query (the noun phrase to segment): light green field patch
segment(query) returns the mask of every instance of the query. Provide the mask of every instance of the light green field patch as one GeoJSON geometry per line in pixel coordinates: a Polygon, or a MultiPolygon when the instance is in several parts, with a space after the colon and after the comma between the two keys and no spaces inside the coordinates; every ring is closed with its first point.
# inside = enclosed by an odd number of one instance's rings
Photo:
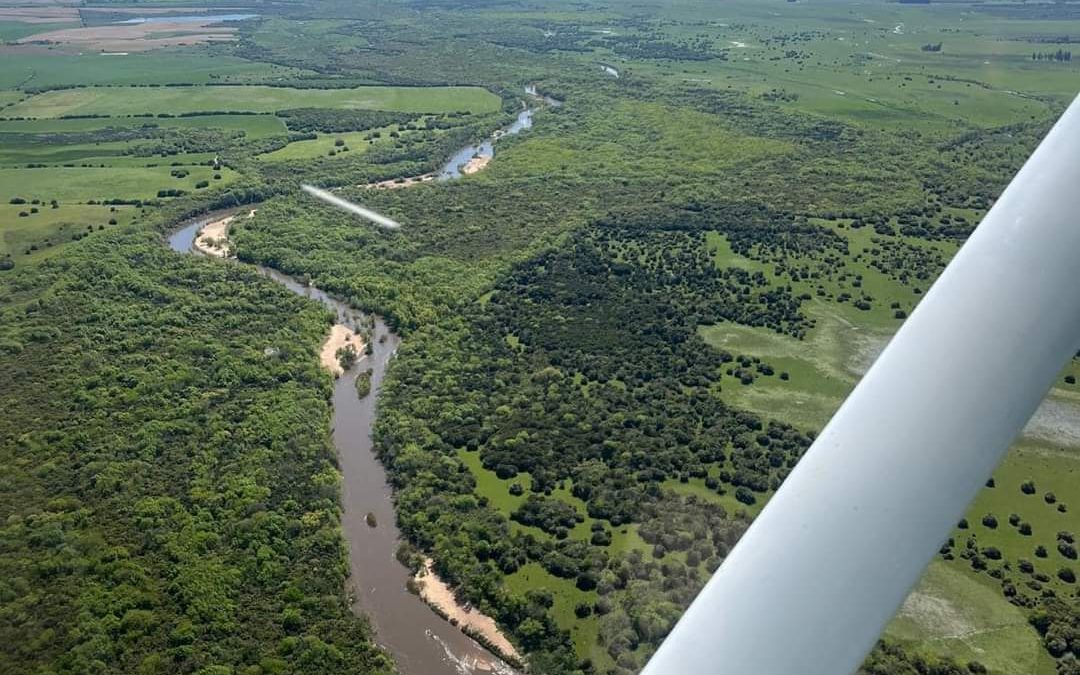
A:
{"type": "Polygon", "coordinates": [[[194,192],[196,183],[202,180],[210,181],[211,187],[221,187],[235,179],[236,174],[228,169],[221,169],[222,180],[212,180],[214,172],[210,167],[199,166],[185,167],[190,174],[181,180],[170,175],[171,166],[151,168],[142,167],[13,169],[0,168],[0,202],[5,203],[14,197],[47,201],[54,199],[64,202],[83,202],[91,200],[124,199],[154,199],[160,189],[179,189],[194,192]]]}
{"type": "Polygon", "coordinates": [[[706,486],[703,478],[690,478],[687,483],[683,483],[676,479],[669,479],[663,482],[663,487],[681,495],[696,495],[700,500],[722,505],[727,510],[728,514],[735,514],[743,512],[755,517],[761,511],[771,494],[755,495],[757,499],[756,503],[752,505],[747,505],[740,502],[733,496],[733,490],[729,489],[727,494],[721,495],[706,486]]]}
{"type": "Polygon", "coordinates": [[[285,134],[286,130],[282,120],[274,115],[260,114],[256,115],[211,115],[176,118],[101,118],[22,120],[0,120],[0,133],[68,133],[109,128],[137,128],[149,125],[161,128],[214,128],[228,131],[241,130],[245,132],[247,138],[253,139],[285,134]]]}
{"type": "Polygon", "coordinates": [[[818,324],[803,341],[762,328],[754,328],[732,323],[726,323],[699,328],[699,332],[707,344],[735,355],[757,356],[775,368],[776,376],[758,377],[751,385],[742,385],[736,378],[726,377],[722,382],[724,400],[762,415],[802,427],[820,429],[835,411],[887,340],[887,335],[858,329],[836,312],[833,306],[825,303],[811,303],[809,314],[818,324]],[[791,379],[784,381],[778,376],[782,372],[788,372],[791,379]]]}
{"type": "Polygon", "coordinates": [[[59,245],[71,242],[74,235],[88,232],[87,226],[91,226],[95,233],[101,225],[106,229],[114,226],[109,224],[109,219],[115,219],[118,225],[128,224],[137,212],[134,207],[73,204],[61,204],[55,209],[48,204],[34,205],[30,204],[18,205],[3,203],[0,207],[0,257],[10,253],[17,265],[27,261],[38,259],[59,245]],[[24,218],[18,215],[22,212],[29,213],[24,218]],[[33,208],[38,209],[38,213],[30,213],[33,208]]]}
{"type": "MultiPolygon", "coordinates": [[[[1080,564],[1063,556],[1057,549],[1057,533],[1063,531],[1080,534],[1076,513],[1080,506],[1080,451],[1055,448],[1022,440],[1010,452],[994,474],[995,487],[981,490],[966,515],[970,529],[953,531],[953,536],[961,550],[967,537],[975,535],[980,549],[991,546],[999,549],[1007,560],[1027,559],[1034,564],[1036,572],[1043,572],[1052,579],[1047,585],[1055,587],[1059,593],[1070,594],[1075,585],[1062,583],[1057,577],[1058,570],[1066,566],[1080,573],[1080,564]],[[1024,536],[1009,521],[1010,514],[1016,514],[1021,521],[1031,524],[1032,534],[1024,536]],[[999,523],[992,529],[982,524],[982,517],[991,513],[999,523]],[[1034,482],[1035,494],[1028,495],[1021,492],[1021,483],[1034,482]],[[1048,553],[1046,559],[1035,556],[1035,547],[1043,545],[1048,553]],[[1068,510],[1062,514],[1056,507],[1063,502],[1068,510]],[[1054,503],[1048,503],[1045,496],[1049,493],[1053,495],[1054,503]]],[[[1029,578],[1017,570],[1017,586],[1029,578]]]]}
{"type": "Polygon", "coordinates": [[[292,108],[310,107],[440,113],[457,111],[490,112],[500,109],[501,101],[497,96],[479,87],[389,87],[375,86],[350,89],[301,89],[261,86],[194,86],[187,87],[130,88],[112,87],[61,90],[42,93],[4,110],[7,116],[53,118],[68,115],[96,114],[113,116],[149,113],[179,114],[210,111],[269,112],[292,108]]]}
{"type": "Polygon", "coordinates": [[[599,631],[599,619],[594,615],[582,620],[577,618],[574,612],[576,606],[580,603],[594,604],[598,596],[595,591],[585,592],[578,589],[573,579],[563,579],[553,576],[537,563],[529,563],[505,578],[504,584],[506,589],[513,594],[523,597],[531,589],[545,589],[551,592],[555,601],[549,612],[559,627],[569,631],[578,654],[579,658],[592,658],[595,662],[610,663],[610,658],[597,642],[599,631]]]}
{"type": "Polygon", "coordinates": [[[337,156],[345,158],[362,154],[368,149],[369,143],[366,139],[370,132],[351,132],[332,134],[320,134],[317,139],[290,142],[286,147],[258,156],[258,160],[270,162],[309,159],[328,156],[332,151],[337,156]],[[339,140],[344,142],[344,146],[336,145],[339,140]]]}
{"type": "Polygon", "coordinates": [[[469,452],[462,449],[457,452],[458,458],[469,468],[477,482],[476,495],[487,498],[490,506],[509,518],[510,514],[524,502],[531,486],[531,475],[523,473],[512,479],[500,479],[494,472],[484,468],[482,464],[479,452],[469,452]],[[522,485],[525,492],[521,495],[517,496],[510,494],[509,489],[514,482],[522,485]]]}
{"type": "Polygon", "coordinates": [[[937,653],[951,656],[961,663],[979,661],[997,675],[1012,675],[1022,673],[1036,675],[1052,675],[1055,671],[1053,663],[1043,648],[1038,635],[1029,625],[1024,614],[1005,599],[997,588],[981,582],[939,560],[932,563],[924,576],[887,629],[886,634],[894,639],[916,643],[937,653]]]}
{"type": "Polygon", "coordinates": [[[161,49],[121,56],[104,56],[99,53],[67,54],[58,52],[24,51],[8,51],[3,54],[4,67],[0,69],[0,88],[43,88],[70,85],[82,86],[148,84],[200,84],[210,82],[241,83],[272,78],[299,77],[313,73],[301,69],[262,63],[211,52],[209,47],[161,49]]]}
{"type": "Polygon", "coordinates": [[[7,91],[0,91],[0,108],[16,102],[23,99],[26,95],[21,92],[17,91],[5,90],[7,91]]]}

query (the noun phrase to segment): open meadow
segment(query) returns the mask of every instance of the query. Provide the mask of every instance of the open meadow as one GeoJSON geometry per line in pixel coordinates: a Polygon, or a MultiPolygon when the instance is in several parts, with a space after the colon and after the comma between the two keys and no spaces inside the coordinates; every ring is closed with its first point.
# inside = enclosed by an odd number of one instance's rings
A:
{"type": "Polygon", "coordinates": [[[441,88],[403,88],[371,86],[353,89],[294,89],[279,87],[225,85],[210,87],[186,87],[134,88],[112,87],[62,90],[39,94],[4,110],[7,117],[53,118],[76,115],[124,116],[145,113],[174,115],[217,111],[262,113],[293,108],[309,107],[341,109],[367,109],[403,112],[492,112],[499,108],[498,98],[482,89],[463,87],[441,88]]]}

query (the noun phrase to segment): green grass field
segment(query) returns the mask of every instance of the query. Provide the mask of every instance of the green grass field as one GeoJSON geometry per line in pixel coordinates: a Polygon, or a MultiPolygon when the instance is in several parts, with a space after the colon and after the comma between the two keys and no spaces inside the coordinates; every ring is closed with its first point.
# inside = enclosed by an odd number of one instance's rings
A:
{"type": "Polygon", "coordinates": [[[81,202],[116,198],[133,199],[154,199],[159,190],[173,188],[194,192],[197,181],[210,179],[212,188],[227,185],[237,174],[227,169],[221,169],[222,180],[212,180],[213,169],[202,166],[184,167],[191,173],[181,180],[170,175],[171,166],[153,167],[65,168],[21,169],[0,168],[0,203],[6,203],[14,197],[47,201],[54,199],[64,202],[81,202]]]}
{"type": "Polygon", "coordinates": [[[88,86],[174,83],[179,84],[201,84],[209,82],[243,83],[271,78],[299,76],[310,73],[300,69],[250,61],[245,59],[213,53],[206,47],[164,49],[119,56],[103,56],[97,53],[68,54],[37,49],[3,52],[4,67],[0,71],[0,89],[51,87],[69,85],[88,86]]]}
{"type": "Polygon", "coordinates": [[[1053,661],[1042,647],[1038,635],[1031,629],[1023,612],[1003,599],[1000,590],[942,561],[934,561],[887,630],[887,635],[897,640],[927,647],[935,651],[952,655],[959,662],[979,661],[994,673],[1054,675],[1055,669],[1053,661]]]}
{"type": "Polygon", "coordinates": [[[331,151],[335,152],[336,156],[347,157],[364,153],[369,146],[369,142],[365,139],[371,132],[349,132],[333,134],[322,134],[317,139],[291,142],[283,148],[256,157],[261,161],[274,162],[307,159],[328,156],[331,151]],[[339,140],[344,142],[344,146],[335,145],[339,140]],[[343,147],[349,149],[342,152],[343,147]]]}
{"type": "Polygon", "coordinates": [[[119,226],[130,222],[137,212],[134,207],[75,204],[61,204],[55,210],[47,204],[33,205],[14,205],[3,203],[0,207],[0,257],[10,254],[17,264],[38,259],[55,252],[57,246],[72,241],[73,235],[89,232],[88,225],[95,233],[101,227],[110,228],[109,220],[114,218],[119,226]],[[37,208],[39,213],[30,213],[31,208],[37,208]],[[29,213],[24,217],[19,217],[20,212],[29,213]],[[36,248],[28,253],[31,246],[36,248]]]}
{"type": "Polygon", "coordinates": [[[501,103],[498,97],[478,87],[363,87],[352,89],[299,89],[259,86],[237,86],[133,88],[115,87],[52,91],[37,95],[4,111],[7,117],[27,117],[52,118],[64,116],[93,114],[114,116],[147,113],[162,113],[175,114],[216,111],[269,112],[291,108],[310,107],[381,110],[409,112],[450,112],[455,111],[488,112],[498,110],[501,103]]]}
{"type": "Polygon", "coordinates": [[[131,128],[152,125],[162,128],[213,128],[225,130],[244,130],[249,138],[259,138],[287,133],[281,118],[267,114],[256,115],[211,115],[176,118],[97,118],[71,119],[11,120],[0,120],[0,133],[66,133],[95,130],[105,128],[131,128]]]}

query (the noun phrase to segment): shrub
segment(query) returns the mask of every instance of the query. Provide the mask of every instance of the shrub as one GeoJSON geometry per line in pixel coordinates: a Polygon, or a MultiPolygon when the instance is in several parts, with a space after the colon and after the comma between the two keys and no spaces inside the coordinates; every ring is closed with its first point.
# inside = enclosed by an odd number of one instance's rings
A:
{"type": "Polygon", "coordinates": [[[741,503],[748,505],[752,505],[756,503],[756,498],[752,491],[744,486],[738,486],[735,491],[735,499],[741,503]]]}
{"type": "Polygon", "coordinates": [[[1074,545],[1064,542],[1059,542],[1057,547],[1059,552],[1065,557],[1072,560],[1077,560],[1077,551],[1074,545]]]}

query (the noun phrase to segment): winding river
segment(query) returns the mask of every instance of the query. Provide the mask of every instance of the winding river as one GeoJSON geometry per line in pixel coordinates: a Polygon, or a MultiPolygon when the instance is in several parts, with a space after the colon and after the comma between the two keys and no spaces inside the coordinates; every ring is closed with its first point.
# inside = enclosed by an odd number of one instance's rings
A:
{"type": "MultiPolygon", "coordinates": [[[[383,466],[374,453],[372,435],[377,400],[387,368],[401,341],[379,317],[372,317],[374,325],[371,337],[373,351],[336,380],[333,397],[333,437],[343,478],[342,502],[343,506],[342,529],[348,543],[350,568],[349,590],[354,613],[367,616],[373,623],[377,641],[392,654],[400,671],[408,675],[477,675],[488,673],[511,675],[516,672],[497,657],[433,612],[420,598],[405,589],[411,572],[394,557],[400,541],[392,495],[383,466]],[[360,400],[353,384],[357,374],[371,368],[371,393],[360,400]],[[368,525],[368,513],[374,516],[375,527],[368,525]]],[[[276,270],[255,265],[258,272],[303,297],[318,301],[337,315],[337,322],[351,327],[366,323],[370,317],[327,293],[276,270]]],[[[479,144],[467,146],[455,154],[438,173],[438,181],[461,177],[463,166],[476,156],[493,156],[495,142],[501,135],[514,134],[531,127],[533,110],[526,106],[512,125],[479,144]]],[[[199,253],[194,241],[205,226],[240,211],[236,210],[207,214],[181,224],[168,238],[169,247],[180,254],[199,253]]],[[[562,102],[538,94],[533,86],[526,93],[554,108],[562,102]]],[[[223,259],[222,264],[244,264],[223,259]]]]}
{"type": "MultiPolygon", "coordinates": [[[[384,469],[374,452],[371,434],[376,412],[376,401],[388,366],[401,341],[379,317],[374,317],[373,351],[335,381],[333,399],[333,437],[343,478],[342,504],[342,528],[349,547],[350,576],[349,589],[354,612],[371,618],[378,642],[392,654],[401,672],[407,675],[470,675],[484,673],[511,673],[515,672],[469,637],[434,613],[420,598],[408,592],[405,585],[411,574],[394,556],[400,539],[391,492],[384,469]],[[371,393],[360,400],[354,384],[357,374],[371,368],[371,393]],[[376,527],[367,525],[368,514],[374,514],[376,527]]],[[[321,303],[336,314],[338,322],[351,326],[365,323],[369,317],[325,292],[269,267],[255,266],[260,273],[299,295],[321,303]]],[[[198,232],[208,224],[227,216],[230,212],[218,212],[187,222],[168,238],[170,248],[180,253],[199,253],[194,244],[198,232]]],[[[225,264],[244,264],[233,261],[221,261],[225,264]]]]}

